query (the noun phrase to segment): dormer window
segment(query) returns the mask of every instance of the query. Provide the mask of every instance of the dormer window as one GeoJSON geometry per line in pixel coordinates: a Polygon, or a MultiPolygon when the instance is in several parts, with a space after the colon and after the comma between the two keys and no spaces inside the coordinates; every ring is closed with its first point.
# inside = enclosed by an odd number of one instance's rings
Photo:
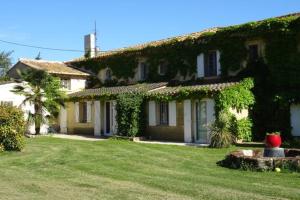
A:
{"type": "Polygon", "coordinates": [[[158,66],[158,71],[159,75],[163,76],[166,75],[168,67],[167,63],[164,62],[162,63],[158,66]]]}
{"type": "Polygon", "coordinates": [[[148,79],[149,71],[149,65],[148,67],[147,63],[143,62],[141,62],[139,66],[140,80],[142,81],[148,79]]]}
{"type": "Polygon", "coordinates": [[[248,46],[249,56],[249,60],[252,61],[257,61],[259,57],[259,46],[256,44],[252,44],[254,45],[250,45],[248,46]]]}
{"type": "Polygon", "coordinates": [[[109,69],[107,69],[105,73],[105,80],[108,81],[112,80],[112,71],[109,69]]]}
{"type": "Polygon", "coordinates": [[[217,52],[215,51],[209,51],[206,55],[205,53],[204,62],[204,71],[205,77],[208,77],[217,76],[217,52]]]}

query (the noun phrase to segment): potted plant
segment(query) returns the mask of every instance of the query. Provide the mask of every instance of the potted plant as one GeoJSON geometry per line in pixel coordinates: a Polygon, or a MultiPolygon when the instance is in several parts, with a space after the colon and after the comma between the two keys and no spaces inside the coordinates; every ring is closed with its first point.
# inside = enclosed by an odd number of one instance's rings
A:
{"type": "Polygon", "coordinates": [[[272,133],[268,133],[266,134],[265,143],[267,147],[272,148],[280,147],[280,146],[282,142],[280,134],[280,132],[270,132],[272,133]]]}

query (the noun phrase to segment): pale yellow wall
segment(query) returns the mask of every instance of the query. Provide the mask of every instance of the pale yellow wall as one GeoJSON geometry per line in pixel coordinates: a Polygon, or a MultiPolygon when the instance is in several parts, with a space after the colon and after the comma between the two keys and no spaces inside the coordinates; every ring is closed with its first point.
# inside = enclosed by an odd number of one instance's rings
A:
{"type": "Polygon", "coordinates": [[[93,135],[94,134],[93,129],[94,131],[94,106],[92,102],[91,106],[91,122],[87,123],[80,123],[76,122],[75,117],[75,103],[73,102],[68,102],[66,103],[67,117],[67,130],[69,134],[89,134],[93,135]]]}

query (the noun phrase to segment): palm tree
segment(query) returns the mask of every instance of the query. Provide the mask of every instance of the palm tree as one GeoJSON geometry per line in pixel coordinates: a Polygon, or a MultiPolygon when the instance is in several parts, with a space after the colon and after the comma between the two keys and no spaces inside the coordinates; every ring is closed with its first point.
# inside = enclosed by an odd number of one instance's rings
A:
{"type": "Polygon", "coordinates": [[[21,83],[14,87],[13,92],[20,95],[23,95],[25,98],[22,104],[28,103],[34,106],[34,112],[29,111],[28,116],[28,123],[35,123],[35,133],[40,134],[41,125],[45,123],[50,119],[56,118],[58,116],[60,107],[64,105],[64,99],[66,96],[64,92],[60,88],[60,79],[51,75],[44,71],[31,69],[21,72],[19,72],[21,79],[17,82],[21,83]]]}

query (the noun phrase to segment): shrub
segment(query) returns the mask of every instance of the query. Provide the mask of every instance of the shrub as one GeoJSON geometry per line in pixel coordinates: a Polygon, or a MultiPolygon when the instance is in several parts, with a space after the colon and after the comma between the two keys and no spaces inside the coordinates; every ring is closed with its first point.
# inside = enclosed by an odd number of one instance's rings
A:
{"type": "Polygon", "coordinates": [[[118,126],[118,135],[125,136],[133,137],[140,133],[143,125],[142,120],[143,100],[143,96],[140,94],[122,94],[117,97],[117,103],[116,107],[117,113],[117,117],[116,115],[118,126]]]}
{"type": "Polygon", "coordinates": [[[11,106],[2,106],[4,105],[0,106],[0,145],[1,149],[8,150],[10,150],[21,151],[24,146],[24,136],[25,128],[24,113],[19,108],[11,106]]]}
{"type": "Polygon", "coordinates": [[[217,148],[221,148],[228,147],[233,143],[234,139],[233,131],[232,128],[232,124],[234,120],[234,119],[229,113],[222,111],[219,114],[218,119],[214,122],[210,128],[211,132],[211,140],[210,147],[217,148]]]}
{"type": "Polygon", "coordinates": [[[244,119],[236,120],[235,124],[236,122],[234,133],[235,133],[235,137],[239,140],[248,141],[246,142],[252,141],[252,121],[248,118],[242,118],[244,119]]]}

